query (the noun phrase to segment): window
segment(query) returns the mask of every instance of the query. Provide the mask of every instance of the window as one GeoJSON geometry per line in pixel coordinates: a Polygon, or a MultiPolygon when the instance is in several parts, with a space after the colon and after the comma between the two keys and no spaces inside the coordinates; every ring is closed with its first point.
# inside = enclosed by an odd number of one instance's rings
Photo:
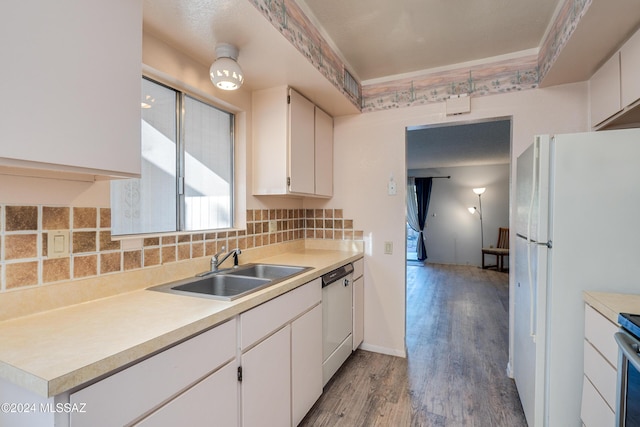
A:
{"type": "Polygon", "coordinates": [[[142,176],[138,179],[111,181],[112,235],[140,234],[218,229],[233,227],[233,140],[234,115],[219,109],[188,95],[143,77],[142,88],[142,176]]]}

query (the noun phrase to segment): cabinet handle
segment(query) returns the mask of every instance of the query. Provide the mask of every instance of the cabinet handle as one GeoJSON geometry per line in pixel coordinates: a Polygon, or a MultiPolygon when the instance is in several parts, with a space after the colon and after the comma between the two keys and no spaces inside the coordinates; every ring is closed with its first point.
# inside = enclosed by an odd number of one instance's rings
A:
{"type": "Polygon", "coordinates": [[[348,279],[344,279],[344,285],[345,287],[349,286],[350,282],[350,280],[348,279]]]}

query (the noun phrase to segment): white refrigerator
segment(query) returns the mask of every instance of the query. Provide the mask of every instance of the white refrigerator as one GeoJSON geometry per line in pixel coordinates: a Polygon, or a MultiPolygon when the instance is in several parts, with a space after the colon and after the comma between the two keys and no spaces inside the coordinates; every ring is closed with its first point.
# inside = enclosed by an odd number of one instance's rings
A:
{"type": "Polygon", "coordinates": [[[510,364],[529,426],[568,427],[581,426],[580,415],[583,376],[584,310],[583,290],[640,294],[640,129],[630,129],[539,137],[517,158],[515,221],[515,278],[513,285],[511,347],[512,351],[510,364]]]}

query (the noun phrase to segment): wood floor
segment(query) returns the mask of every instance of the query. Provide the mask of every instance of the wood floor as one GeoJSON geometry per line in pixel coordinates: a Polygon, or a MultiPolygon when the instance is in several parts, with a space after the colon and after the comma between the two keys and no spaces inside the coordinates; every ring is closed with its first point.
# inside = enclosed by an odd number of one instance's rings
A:
{"type": "Polygon", "coordinates": [[[506,376],[508,356],[508,274],[474,267],[439,265],[415,266],[408,265],[407,270],[407,324],[406,339],[408,355],[406,359],[359,350],[354,353],[327,385],[322,396],[300,425],[305,426],[383,426],[387,427],[418,426],[455,426],[510,427],[527,426],[514,382],[506,376]]]}

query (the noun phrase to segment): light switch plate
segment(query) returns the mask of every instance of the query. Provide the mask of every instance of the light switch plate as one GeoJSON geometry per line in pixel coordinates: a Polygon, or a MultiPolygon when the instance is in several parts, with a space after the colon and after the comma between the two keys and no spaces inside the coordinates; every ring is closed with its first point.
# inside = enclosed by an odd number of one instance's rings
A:
{"type": "Polygon", "coordinates": [[[389,241],[385,241],[387,242],[384,242],[384,253],[387,254],[393,254],[393,243],[389,241]]]}
{"type": "Polygon", "coordinates": [[[47,232],[47,257],[50,259],[65,257],[69,256],[69,245],[70,234],[69,230],[51,230],[47,232]]]}

